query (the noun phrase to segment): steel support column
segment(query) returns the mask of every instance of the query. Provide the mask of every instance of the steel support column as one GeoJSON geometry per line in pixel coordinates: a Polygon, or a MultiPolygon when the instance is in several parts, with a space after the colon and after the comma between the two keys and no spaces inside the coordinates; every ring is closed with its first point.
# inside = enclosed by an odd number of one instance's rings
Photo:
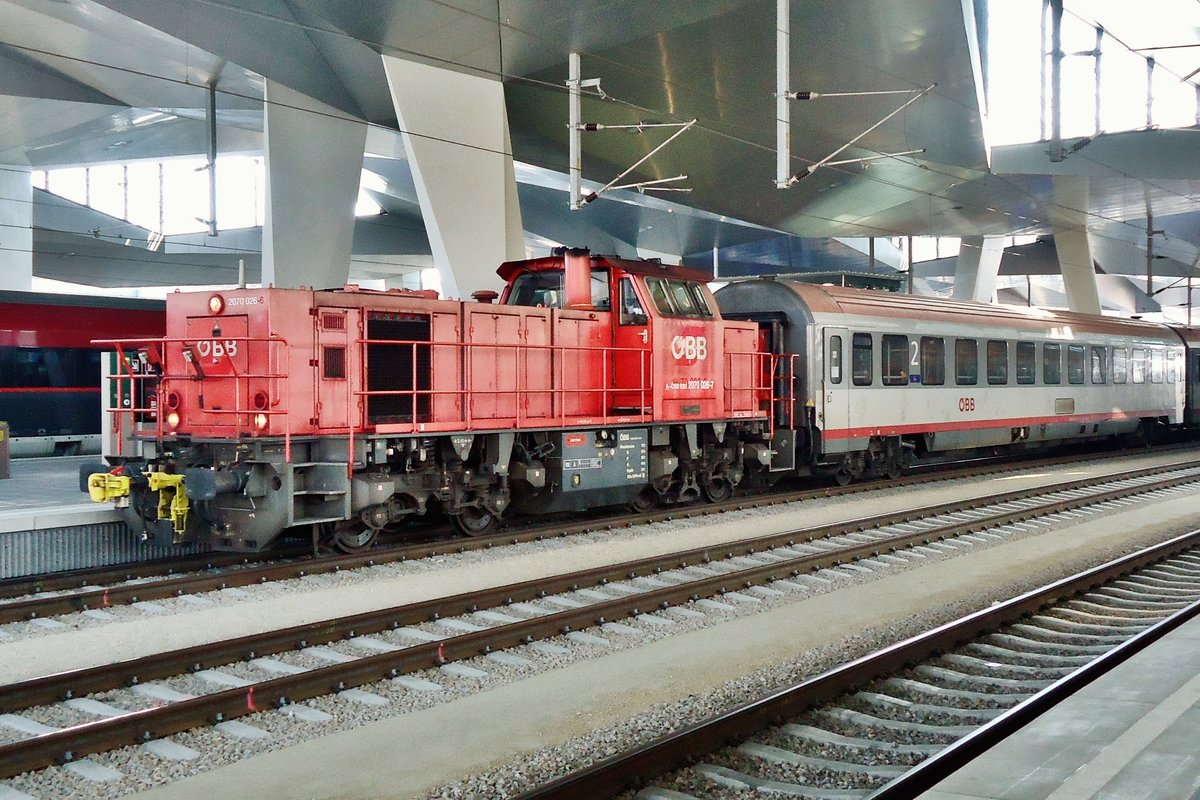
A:
{"type": "Polygon", "coordinates": [[[32,290],[33,261],[32,256],[33,241],[32,232],[32,188],[29,169],[24,167],[0,165],[0,289],[26,291],[32,290]]]}
{"type": "Polygon", "coordinates": [[[265,95],[266,209],[263,236],[262,282],[280,287],[310,286],[316,288],[339,287],[348,281],[355,220],[354,211],[360,182],[367,125],[362,122],[273,81],[267,80],[265,95]]]}
{"type": "Polygon", "coordinates": [[[498,288],[500,283],[495,271],[502,261],[524,257],[524,244],[503,87],[501,81],[459,73],[385,55],[382,57],[434,259],[440,273],[444,295],[458,298],[480,288],[498,288]]]}
{"type": "Polygon", "coordinates": [[[987,303],[992,302],[995,292],[998,273],[1004,249],[1004,237],[991,236],[987,237],[964,237],[961,242],[961,247],[956,261],[953,292],[953,299],[970,300],[987,303]]]}
{"type": "Polygon", "coordinates": [[[1055,244],[1063,277],[1069,310],[1085,313],[1099,314],[1101,310],[1094,263],[1090,248],[1087,227],[1089,180],[1085,177],[1070,177],[1060,176],[1053,179],[1056,206],[1053,210],[1052,217],[1055,244]]]}

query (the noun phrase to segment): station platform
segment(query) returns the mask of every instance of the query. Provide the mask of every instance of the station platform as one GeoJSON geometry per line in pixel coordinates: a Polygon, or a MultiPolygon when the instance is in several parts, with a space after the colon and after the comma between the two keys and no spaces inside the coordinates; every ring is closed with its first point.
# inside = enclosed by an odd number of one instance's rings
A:
{"type": "Polygon", "coordinates": [[[918,796],[921,800],[1196,800],[1200,793],[1200,619],[1194,619],[1145,649],[959,770],[932,790],[918,796]]]}
{"type": "Polygon", "coordinates": [[[97,566],[156,559],[194,550],[154,547],[138,540],[110,504],[95,504],[79,490],[78,472],[81,464],[102,464],[97,456],[18,459],[10,461],[10,478],[0,480],[0,579],[97,566]]]}
{"type": "Polygon", "coordinates": [[[10,478],[0,481],[0,533],[116,520],[117,516],[110,508],[94,503],[79,490],[78,471],[82,464],[102,464],[98,456],[13,459],[10,463],[10,478]]]}

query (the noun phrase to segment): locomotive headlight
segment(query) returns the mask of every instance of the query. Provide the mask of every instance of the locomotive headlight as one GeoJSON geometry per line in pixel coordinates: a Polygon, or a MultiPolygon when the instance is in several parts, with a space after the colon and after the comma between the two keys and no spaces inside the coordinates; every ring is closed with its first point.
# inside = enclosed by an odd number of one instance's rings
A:
{"type": "Polygon", "coordinates": [[[254,415],[253,422],[256,429],[261,431],[267,427],[268,421],[268,415],[264,413],[259,413],[254,415]]]}
{"type": "Polygon", "coordinates": [[[178,427],[180,423],[180,416],[177,411],[171,410],[166,417],[166,423],[169,428],[174,429],[178,427]]]}
{"type": "Polygon", "coordinates": [[[217,294],[215,294],[210,296],[208,303],[210,313],[215,314],[219,314],[225,309],[225,301],[223,297],[217,294]]]}

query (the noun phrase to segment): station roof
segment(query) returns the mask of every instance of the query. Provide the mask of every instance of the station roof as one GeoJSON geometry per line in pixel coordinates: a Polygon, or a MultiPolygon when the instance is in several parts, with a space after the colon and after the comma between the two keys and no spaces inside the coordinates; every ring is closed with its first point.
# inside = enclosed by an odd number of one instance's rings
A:
{"type": "MultiPolygon", "coordinates": [[[[987,44],[984,0],[879,0],[869,3],[792,0],[791,86],[818,91],[936,89],[845,152],[850,158],[921,149],[917,155],[821,169],[784,191],[774,188],[776,0],[486,0],[415,0],[369,4],[348,0],[0,0],[0,162],[41,168],[199,153],[205,150],[207,86],[217,85],[219,140],[223,152],[261,150],[264,79],[277,82],[369,123],[366,165],[386,180],[374,196],[390,217],[356,236],[356,262],[369,275],[372,257],[383,252],[429,253],[380,53],[503,80],[526,229],[532,236],[627,257],[646,251],[682,256],[689,264],[711,265],[714,254],[748,254],[783,271],[865,268],[864,236],[1050,235],[1059,208],[1052,176],[1087,175],[1089,231],[1119,251],[1101,266],[1110,274],[1145,275],[1147,230],[1163,232],[1153,246],[1164,275],[1194,272],[1200,253],[1198,129],[1137,131],[1068,141],[1069,158],[1051,163],[1044,143],[988,147],[980,47],[987,44]],[[606,97],[586,97],[583,118],[615,124],[700,120],[694,128],[635,174],[646,180],[686,173],[689,192],[657,197],[624,192],[571,213],[566,207],[566,54],[580,52],[584,77],[599,77],[606,97]]],[[[119,233],[106,242],[86,242],[89,212],[39,195],[34,272],[92,284],[222,282],[242,258],[252,280],[257,266],[255,232],[223,232],[221,237],[175,237],[157,252],[133,254],[119,233]],[[85,256],[93,247],[106,249],[102,259],[85,256]]],[[[1156,56],[1180,76],[1200,66],[1200,5],[1173,0],[1161,15],[1107,0],[1093,4],[1097,21],[1135,47],[1172,46],[1156,56]]],[[[797,172],[834,152],[898,106],[894,96],[794,105],[791,154],[797,172]]],[[[584,137],[584,178],[600,185],[645,154],[655,141],[618,132],[584,137]]],[[[899,266],[899,254],[885,246],[876,253],[882,268],[899,266]]]]}

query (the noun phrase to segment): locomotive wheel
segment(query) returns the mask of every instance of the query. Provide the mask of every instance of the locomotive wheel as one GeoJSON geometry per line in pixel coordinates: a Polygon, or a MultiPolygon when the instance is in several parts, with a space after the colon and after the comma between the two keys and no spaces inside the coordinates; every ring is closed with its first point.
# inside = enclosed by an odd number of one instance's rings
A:
{"type": "Polygon", "coordinates": [[[719,503],[728,500],[732,497],[734,490],[732,483],[726,479],[718,477],[702,480],[700,486],[702,494],[707,501],[715,503],[719,503]]]}
{"type": "Polygon", "coordinates": [[[853,476],[843,465],[838,468],[834,474],[834,479],[839,486],[848,486],[853,480],[853,476]]]}
{"type": "Polygon", "coordinates": [[[498,524],[498,518],[492,513],[478,507],[466,507],[459,513],[451,516],[451,522],[457,530],[467,536],[480,536],[494,529],[498,524]]]}
{"type": "Polygon", "coordinates": [[[351,521],[343,521],[335,524],[330,542],[333,548],[346,553],[356,553],[373,545],[378,536],[379,530],[351,521]]]}
{"type": "Polygon", "coordinates": [[[648,487],[629,503],[629,508],[636,513],[647,513],[658,505],[658,494],[648,487]]]}

